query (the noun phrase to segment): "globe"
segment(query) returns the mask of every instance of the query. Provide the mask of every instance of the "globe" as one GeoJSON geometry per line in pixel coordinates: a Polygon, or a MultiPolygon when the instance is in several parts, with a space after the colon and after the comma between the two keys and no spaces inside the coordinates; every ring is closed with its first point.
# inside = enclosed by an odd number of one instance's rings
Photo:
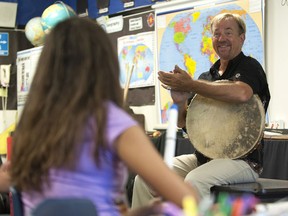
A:
{"type": "Polygon", "coordinates": [[[41,21],[41,17],[35,17],[31,19],[27,22],[27,23],[25,27],[25,35],[28,40],[35,46],[40,46],[44,44],[45,34],[42,27],[41,21]]]}
{"type": "Polygon", "coordinates": [[[45,9],[42,14],[41,19],[41,23],[43,27],[44,32],[47,34],[55,25],[64,20],[71,17],[76,16],[76,14],[74,10],[69,6],[60,1],[58,1],[53,4],[45,9]]]}

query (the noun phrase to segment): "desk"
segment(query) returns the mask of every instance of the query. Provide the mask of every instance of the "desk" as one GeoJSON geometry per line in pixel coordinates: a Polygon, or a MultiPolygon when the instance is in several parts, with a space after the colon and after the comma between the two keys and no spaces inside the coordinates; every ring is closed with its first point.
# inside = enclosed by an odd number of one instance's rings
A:
{"type": "MultiPolygon", "coordinates": [[[[266,138],[264,141],[264,155],[263,172],[260,177],[265,178],[288,180],[288,139],[279,139],[266,138]]],[[[182,137],[181,133],[177,135],[176,148],[175,155],[189,154],[194,152],[194,148],[189,140],[189,139],[182,137]]],[[[161,155],[164,155],[165,139],[165,135],[161,138],[153,139],[154,144],[161,155]]]]}
{"type": "Polygon", "coordinates": [[[272,178],[277,179],[288,180],[288,141],[287,139],[283,140],[279,139],[264,139],[264,153],[263,158],[264,156],[263,168],[264,166],[263,172],[260,177],[267,178],[272,178]]]}
{"type": "Polygon", "coordinates": [[[215,194],[217,196],[219,196],[219,194],[224,192],[236,195],[242,195],[245,193],[253,194],[255,196],[262,202],[260,203],[268,203],[277,201],[280,199],[286,198],[288,193],[288,181],[286,180],[272,179],[263,178],[259,178],[255,181],[257,182],[246,183],[228,184],[226,185],[214,186],[211,188],[211,192],[215,194]]]}

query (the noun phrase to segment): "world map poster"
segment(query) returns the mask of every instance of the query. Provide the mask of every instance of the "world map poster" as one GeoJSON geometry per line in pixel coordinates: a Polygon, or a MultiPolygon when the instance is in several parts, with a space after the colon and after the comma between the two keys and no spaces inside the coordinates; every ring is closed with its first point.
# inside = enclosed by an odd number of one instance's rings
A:
{"type": "Polygon", "coordinates": [[[154,86],[155,83],[154,78],[154,32],[150,31],[151,32],[145,32],[132,35],[123,36],[118,38],[117,44],[118,56],[120,67],[120,82],[123,89],[129,82],[129,88],[136,88],[150,86],[154,86]]]}
{"type": "MultiPolygon", "coordinates": [[[[158,61],[157,70],[166,71],[172,71],[176,65],[185,70],[196,80],[201,73],[208,71],[212,65],[218,58],[217,53],[213,50],[212,41],[212,35],[210,29],[210,22],[214,16],[220,13],[230,12],[241,15],[245,22],[247,27],[246,38],[243,48],[244,54],[256,58],[263,66],[264,62],[264,50],[263,25],[263,17],[261,5],[261,1],[256,1],[251,5],[252,1],[244,0],[206,6],[197,7],[189,10],[157,14],[156,18],[157,24],[157,49],[158,61]]],[[[170,92],[159,85],[161,121],[162,125],[168,122],[168,113],[173,101],[170,96],[170,92]]]]}

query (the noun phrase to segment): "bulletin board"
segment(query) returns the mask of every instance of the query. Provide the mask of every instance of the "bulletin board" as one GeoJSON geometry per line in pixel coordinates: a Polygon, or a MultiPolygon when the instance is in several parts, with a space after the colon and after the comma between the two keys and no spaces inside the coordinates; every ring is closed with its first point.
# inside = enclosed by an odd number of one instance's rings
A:
{"type": "MultiPolygon", "coordinates": [[[[1,29],[0,34],[9,36],[4,40],[0,36],[0,43],[2,46],[4,43],[6,52],[0,54],[0,66],[10,66],[10,71],[5,71],[6,75],[10,74],[9,79],[9,85],[5,87],[5,92],[3,92],[4,88],[0,87],[0,101],[1,99],[0,108],[0,154],[5,155],[7,151],[7,138],[11,132],[15,130],[15,127],[18,116],[17,113],[17,65],[16,61],[17,51],[26,49],[32,47],[31,43],[27,40],[23,31],[17,31],[13,30],[1,29]]],[[[0,51],[3,51],[3,46],[0,49],[0,51]]]]}
{"type": "Polygon", "coordinates": [[[155,57],[154,59],[155,42],[154,38],[155,22],[154,12],[150,6],[127,11],[119,14],[110,15],[109,19],[121,16],[123,17],[123,28],[119,31],[109,33],[114,47],[117,52],[120,66],[120,82],[123,90],[129,79],[129,73],[132,73],[129,83],[129,88],[127,96],[127,105],[132,106],[136,106],[155,105],[155,57]]]}

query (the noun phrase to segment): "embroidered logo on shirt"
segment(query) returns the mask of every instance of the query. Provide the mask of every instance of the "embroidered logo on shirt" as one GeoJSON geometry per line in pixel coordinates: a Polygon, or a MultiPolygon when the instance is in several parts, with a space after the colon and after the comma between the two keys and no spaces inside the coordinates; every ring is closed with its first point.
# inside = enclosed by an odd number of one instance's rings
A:
{"type": "Polygon", "coordinates": [[[241,75],[242,74],[238,73],[236,75],[235,73],[235,78],[238,79],[239,79],[241,75]]]}

